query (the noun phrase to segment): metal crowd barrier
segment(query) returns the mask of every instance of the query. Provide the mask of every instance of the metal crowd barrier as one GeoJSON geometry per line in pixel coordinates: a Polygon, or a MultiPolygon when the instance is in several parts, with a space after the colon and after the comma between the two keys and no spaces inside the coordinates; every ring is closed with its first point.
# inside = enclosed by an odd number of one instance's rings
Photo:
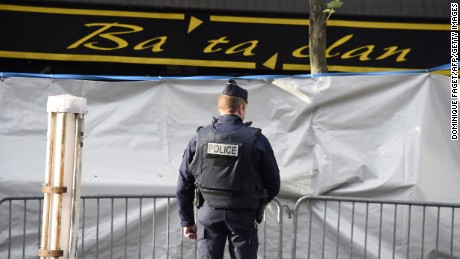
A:
{"type": "MultiPolygon", "coordinates": [[[[281,203],[276,198],[268,207],[264,221],[259,227],[259,258],[282,258],[283,247],[291,245],[290,258],[353,258],[402,258],[407,259],[460,258],[460,204],[361,199],[329,197],[303,197],[296,202],[292,224],[283,226],[284,221],[281,203]],[[283,227],[293,228],[286,242],[283,238],[283,227]]],[[[132,196],[81,196],[81,204],[78,254],[79,258],[196,258],[196,242],[184,239],[177,215],[174,196],[130,195],[132,196]]],[[[43,197],[11,197],[0,200],[0,258],[37,258],[40,237],[41,213],[43,197]]]]}
{"type": "Polygon", "coordinates": [[[291,254],[291,258],[351,258],[405,258],[429,259],[440,258],[460,258],[460,204],[445,203],[360,199],[328,197],[303,197],[296,202],[294,216],[294,234],[291,254]]]}
{"type": "MultiPolygon", "coordinates": [[[[175,196],[166,195],[162,196],[142,195],[127,195],[123,196],[82,196],[79,228],[78,258],[196,258],[196,242],[184,239],[177,214],[175,203],[175,196]]],[[[40,241],[41,214],[43,197],[10,197],[0,200],[0,258],[37,258],[37,253],[40,241]]],[[[266,258],[282,258],[283,230],[281,204],[276,198],[267,208],[264,220],[259,226],[259,257],[266,258]]]]}

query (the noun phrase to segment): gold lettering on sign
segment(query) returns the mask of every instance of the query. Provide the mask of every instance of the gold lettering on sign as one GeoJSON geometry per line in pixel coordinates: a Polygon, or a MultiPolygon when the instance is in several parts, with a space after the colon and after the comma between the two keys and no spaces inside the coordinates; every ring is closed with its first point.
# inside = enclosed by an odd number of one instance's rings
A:
{"type": "Polygon", "coordinates": [[[398,62],[406,61],[407,60],[406,56],[410,51],[412,49],[408,48],[400,50],[397,51],[398,47],[396,46],[393,46],[389,47],[384,49],[384,50],[388,51],[375,59],[379,60],[384,59],[392,55],[397,55],[395,54],[400,53],[396,59],[397,63],[398,62]]]}
{"type": "Polygon", "coordinates": [[[368,46],[364,46],[357,48],[353,49],[345,53],[340,57],[343,59],[348,59],[356,57],[360,57],[359,58],[360,61],[364,61],[371,60],[371,58],[369,58],[369,56],[373,51],[375,47],[374,45],[366,45],[368,46]]]}
{"type": "Polygon", "coordinates": [[[165,36],[162,36],[147,40],[138,44],[134,47],[134,50],[141,50],[151,48],[152,52],[159,52],[164,51],[161,47],[166,43],[167,37],[165,36]]]}
{"type": "MultiPolygon", "coordinates": [[[[143,27],[129,24],[116,23],[88,23],[84,26],[94,28],[95,30],[69,45],[66,49],[73,49],[81,47],[85,47],[89,49],[101,51],[109,51],[127,48],[131,43],[121,35],[137,33],[145,30],[143,27]]],[[[394,58],[398,62],[408,61],[407,57],[412,50],[409,48],[400,49],[397,45],[379,49],[373,44],[359,46],[352,48],[346,44],[355,36],[352,34],[348,34],[337,40],[327,47],[325,53],[327,58],[351,59],[356,58],[360,61],[379,60],[394,58]]],[[[203,48],[203,53],[213,53],[223,51],[226,55],[239,54],[246,56],[254,56],[260,40],[253,40],[237,43],[231,42],[226,35],[218,38],[208,40],[208,45],[203,48]]],[[[131,45],[135,51],[142,50],[150,50],[153,52],[160,52],[165,51],[164,47],[168,38],[167,36],[159,36],[144,40],[139,43],[131,45]]],[[[293,50],[292,56],[296,58],[309,58],[309,45],[305,45],[293,50]]]]}
{"type": "Polygon", "coordinates": [[[301,52],[305,51],[306,53],[310,52],[308,50],[309,46],[307,45],[308,46],[304,46],[297,49],[293,51],[292,55],[295,57],[300,58],[308,58],[309,56],[309,54],[304,54],[301,52]]]}
{"type": "Polygon", "coordinates": [[[124,48],[128,46],[128,42],[121,38],[114,35],[119,35],[133,33],[138,32],[143,30],[143,28],[139,26],[131,25],[127,24],[109,23],[92,23],[88,24],[84,25],[88,27],[98,26],[102,27],[77,41],[69,46],[68,45],[68,49],[73,49],[78,47],[82,45],[88,48],[98,50],[114,50],[124,48]],[[96,40],[91,42],[87,42],[91,39],[96,37],[100,37],[108,40],[115,44],[115,47],[102,46],[102,44],[96,40]],[[128,30],[117,31],[115,32],[105,32],[108,30],[114,28],[123,28],[128,30]]]}
{"type": "Polygon", "coordinates": [[[340,55],[340,53],[332,54],[331,53],[332,50],[337,47],[343,44],[349,40],[353,37],[353,34],[349,34],[349,35],[343,37],[337,41],[335,42],[330,46],[326,49],[326,58],[332,57],[340,55]]]}
{"type": "Polygon", "coordinates": [[[211,43],[204,49],[204,53],[208,53],[217,52],[223,49],[219,48],[214,49],[217,45],[222,43],[225,44],[229,42],[230,41],[226,39],[228,38],[224,36],[225,37],[218,38],[220,39],[210,40],[207,42],[211,43]]]}
{"type": "Polygon", "coordinates": [[[252,51],[256,48],[258,41],[256,40],[251,40],[253,41],[244,42],[236,45],[230,48],[226,51],[224,52],[227,54],[232,54],[240,52],[243,52],[243,55],[246,56],[250,56],[255,55],[252,51]],[[247,45],[247,47],[244,46],[247,45]]]}
{"type": "MultiPolygon", "coordinates": [[[[255,55],[254,50],[257,46],[259,41],[255,40],[251,40],[246,42],[240,43],[230,47],[229,48],[225,50],[225,54],[233,54],[242,52],[244,56],[250,56],[255,55]]],[[[220,45],[227,44],[231,41],[229,40],[228,40],[226,36],[224,36],[217,39],[212,39],[207,42],[211,43],[209,44],[204,48],[203,52],[206,53],[210,53],[222,51],[223,49],[220,45]]]]}
{"type": "MultiPolygon", "coordinates": [[[[375,45],[366,45],[349,50],[342,54],[342,53],[334,50],[340,47],[347,42],[355,35],[349,34],[339,39],[331,44],[326,50],[326,58],[338,57],[341,59],[346,59],[357,58],[361,61],[367,61],[373,59],[371,54],[375,54],[378,50],[375,49],[375,45]]],[[[373,60],[380,60],[388,58],[397,55],[395,60],[398,62],[402,62],[407,60],[407,56],[411,50],[410,48],[401,49],[397,46],[391,46],[383,49],[384,53],[383,54],[377,53],[379,56],[373,60]]],[[[292,56],[296,58],[309,58],[308,50],[309,46],[307,45],[296,49],[292,52],[292,56]]]]}

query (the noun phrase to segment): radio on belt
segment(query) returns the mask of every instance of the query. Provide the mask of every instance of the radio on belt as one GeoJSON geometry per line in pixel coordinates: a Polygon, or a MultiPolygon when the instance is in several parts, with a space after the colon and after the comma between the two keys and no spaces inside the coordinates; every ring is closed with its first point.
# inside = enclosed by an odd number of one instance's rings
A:
{"type": "Polygon", "coordinates": [[[208,143],[207,150],[207,154],[219,155],[232,156],[237,157],[238,155],[238,145],[232,144],[209,143],[208,143]]]}

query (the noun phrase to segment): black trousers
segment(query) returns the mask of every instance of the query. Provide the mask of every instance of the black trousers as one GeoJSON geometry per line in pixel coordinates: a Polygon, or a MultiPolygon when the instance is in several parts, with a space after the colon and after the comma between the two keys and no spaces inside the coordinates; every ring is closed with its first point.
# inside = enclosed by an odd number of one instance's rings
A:
{"type": "Polygon", "coordinates": [[[226,241],[228,240],[229,253],[232,259],[257,259],[258,241],[257,223],[255,225],[255,212],[251,210],[234,210],[216,209],[210,208],[205,201],[203,205],[199,210],[197,229],[198,251],[198,258],[203,259],[219,259],[223,258],[226,241]]]}

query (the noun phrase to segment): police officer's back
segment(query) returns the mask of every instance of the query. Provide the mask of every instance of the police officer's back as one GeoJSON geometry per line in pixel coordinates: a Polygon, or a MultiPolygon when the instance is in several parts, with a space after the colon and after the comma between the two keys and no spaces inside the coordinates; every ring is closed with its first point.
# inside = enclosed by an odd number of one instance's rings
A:
{"type": "Polygon", "coordinates": [[[246,111],[248,94],[246,90],[238,86],[234,80],[230,80],[219,97],[218,106],[220,116],[209,125],[198,129],[196,134],[190,141],[184,153],[179,176],[177,188],[178,208],[184,233],[188,239],[198,239],[198,258],[222,258],[227,238],[229,242],[229,252],[232,258],[241,258],[248,259],[257,257],[258,242],[256,218],[257,210],[273,199],[278,194],[280,186],[279,170],[270,143],[260,130],[243,123],[246,111]],[[197,225],[195,223],[193,208],[193,200],[200,207],[197,225]]]}

